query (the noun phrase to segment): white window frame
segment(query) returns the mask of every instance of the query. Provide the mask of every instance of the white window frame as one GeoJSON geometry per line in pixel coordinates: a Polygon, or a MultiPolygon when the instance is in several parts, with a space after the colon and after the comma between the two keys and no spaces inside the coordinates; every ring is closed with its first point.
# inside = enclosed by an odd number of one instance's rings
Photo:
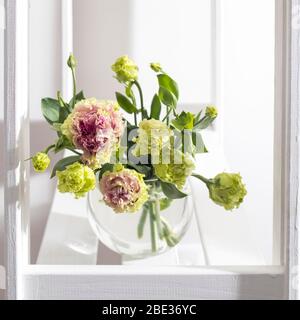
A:
{"type": "Polygon", "coordinates": [[[5,213],[7,285],[7,299],[191,299],[297,299],[300,288],[294,288],[295,268],[298,264],[298,241],[297,216],[299,177],[299,121],[300,101],[298,93],[300,89],[299,80],[300,56],[299,42],[300,30],[292,27],[292,8],[300,8],[300,0],[277,0],[276,65],[276,114],[275,121],[278,134],[275,138],[281,147],[274,155],[280,158],[278,169],[281,188],[279,194],[280,236],[282,252],[281,256],[282,266],[224,267],[152,267],[120,266],[52,266],[30,265],[29,254],[29,164],[23,161],[29,152],[28,82],[28,1],[20,0],[6,0],[6,79],[5,124],[6,152],[5,213]]]}

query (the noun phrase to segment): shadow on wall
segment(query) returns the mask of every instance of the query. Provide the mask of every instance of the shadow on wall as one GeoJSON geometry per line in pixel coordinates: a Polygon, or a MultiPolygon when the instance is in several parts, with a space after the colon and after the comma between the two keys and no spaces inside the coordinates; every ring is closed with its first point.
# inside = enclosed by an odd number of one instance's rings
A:
{"type": "MultiPolygon", "coordinates": [[[[51,180],[49,178],[49,170],[44,174],[36,174],[31,166],[30,191],[30,205],[31,249],[31,262],[35,264],[39,250],[51,205],[55,189],[56,183],[55,179],[51,180]]],[[[44,149],[49,145],[52,144],[56,136],[55,132],[50,130],[46,122],[42,121],[35,121],[30,123],[30,146],[31,150],[29,156],[44,149]]],[[[0,210],[0,265],[4,265],[4,200],[3,193],[5,173],[4,170],[4,166],[0,166],[0,200],[2,198],[0,210]]],[[[4,140],[0,147],[0,163],[4,164],[4,140]]],[[[2,120],[0,123],[0,136],[4,138],[4,124],[2,120]]],[[[52,165],[62,156],[60,154],[52,156],[52,165]]]]}
{"type": "MultiPolygon", "coordinates": [[[[36,263],[42,239],[51,207],[56,185],[56,179],[48,179],[51,171],[49,170],[42,174],[37,174],[31,166],[30,193],[30,197],[31,219],[30,223],[31,229],[31,263],[36,263]]],[[[31,155],[35,154],[35,153],[44,149],[55,141],[56,137],[56,133],[50,129],[48,124],[44,121],[36,121],[30,123],[30,141],[31,155]]],[[[62,153],[55,155],[51,152],[51,167],[62,157],[62,153]]]]}

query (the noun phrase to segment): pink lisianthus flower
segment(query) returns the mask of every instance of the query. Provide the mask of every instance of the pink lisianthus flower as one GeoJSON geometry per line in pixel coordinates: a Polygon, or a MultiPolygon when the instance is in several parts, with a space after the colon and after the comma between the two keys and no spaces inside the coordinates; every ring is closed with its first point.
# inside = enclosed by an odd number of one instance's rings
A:
{"type": "Polygon", "coordinates": [[[93,168],[98,168],[104,163],[109,162],[112,152],[118,147],[120,139],[124,129],[124,123],[117,103],[112,101],[97,100],[93,98],[89,99],[83,100],[76,104],[73,111],[64,122],[61,128],[62,133],[74,144],[74,146],[84,152],[82,159],[86,164],[93,168]]]}
{"type": "Polygon", "coordinates": [[[105,203],[113,209],[116,213],[131,212],[135,212],[139,210],[148,199],[148,194],[147,187],[143,179],[144,175],[140,174],[134,170],[126,169],[121,165],[115,165],[113,172],[108,171],[104,173],[100,181],[100,190],[103,195],[103,199],[105,203]]]}

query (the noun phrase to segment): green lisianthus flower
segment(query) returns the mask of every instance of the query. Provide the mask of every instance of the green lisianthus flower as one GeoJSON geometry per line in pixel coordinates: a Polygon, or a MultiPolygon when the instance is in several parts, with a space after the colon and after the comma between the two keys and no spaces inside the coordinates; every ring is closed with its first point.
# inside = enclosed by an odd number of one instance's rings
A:
{"type": "Polygon", "coordinates": [[[113,171],[106,171],[102,176],[100,183],[100,190],[103,195],[103,199],[105,203],[109,206],[117,213],[131,212],[132,213],[136,212],[141,209],[144,204],[149,198],[148,192],[148,188],[144,181],[144,176],[136,171],[131,169],[125,169],[123,165],[119,164],[116,164],[113,169],[113,171]]]}
{"type": "Polygon", "coordinates": [[[111,66],[112,72],[113,70],[116,74],[116,79],[121,83],[126,83],[135,81],[138,77],[138,66],[130,59],[129,59],[127,55],[124,55],[117,59],[115,63],[111,66]]]}
{"type": "Polygon", "coordinates": [[[205,115],[208,117],[213,119],[217,117],[218,115],[218,111],[216,107],[214,106],[208,106],[206,109],[205,115]]]}
{"type": "Polygon", "coordinates": [[[93,170],[86,166],[78,162],[76,162],[66,167],[65,171],[57,171],[56,175],[58,179],[58,190],[62,193],[73,193],[76,198],[84,197],[86,193],[95,188],[96,179],[93,170]]]}
{"type": "Polygon", "coordinates": [[[132,153],[137,157],[148,155],[152,156],[154,162],[159,156],[161,152],[164,147],[170,147],[171,143],[171,138],[173,135],[172,129],[171,131],[166,124],[158,120],[152,119],[148,120],[144,120],[140,122],[138,132],[138,137],[136,140],[136,145],[132,153]]]}
{"type": "Polygon", "coordinates": [[[195,167],[194,162],[190,155],[184,154],[178,150],[174,150],[171,154],[169,163],[162,163],[153,165],[156,176],[161,180],[165,182],[175,184],[178,189],[182,189],[186,182],[187,177],[191,176],[195,167]]]}
{"type": "Polygon", "coordinates": [[[49,166],[51,161],[47,154],[43,152],[38,152],[34,157],[33,155],[32,162],[33,166],[35,171],[38,172],[44,172],[49,166]]]}
{"type": "Polygon", "coordinates": [[[247,193],[245,186],[242,181],[242,177],[238,174],[224,173],[219,174],[207,184],[209,191],[210,198],[217,204],[224,207],[227,210],[232,210],[239,207],[247,193]]]}

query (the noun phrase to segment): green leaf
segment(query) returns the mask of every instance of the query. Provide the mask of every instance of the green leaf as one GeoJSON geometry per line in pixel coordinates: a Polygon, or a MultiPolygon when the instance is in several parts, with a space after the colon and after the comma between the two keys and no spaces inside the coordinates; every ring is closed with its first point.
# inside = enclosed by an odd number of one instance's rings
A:
{"type": "Polygon", "coordinates": [[[137,108],[135,107],[127,97],[118,92],[116,92],[116,97],[119,104],[127,113],[133,113],[137,112],[137,108]]]}
{"type": "Polygon", "coordinates": [[[60,123],[53,123],[52,126],[52,128],[56,131],[60,132],[62,124],[60,123]]]}
{"type": "Polygon", "coordinates": [[[160,74],[156,77],[158,77],[159,86],[164,88],[170,92],[175,96],[178,101],[179,98],[179,91],[177,83],[170,77],[168,75],[164,74],[160,74]]]}
{"type": "Polygon", "coordinates": [[[81,91],[75,96],[75,100],[74,102],[74,97],[70,100],[69,105],[69,109],[72,109],[69,111],[72,111],[76,103],[80,101],[85,99],[85,97],[83,91],[81,91]]]}
{"type": "Polygon", "coordinates": [[[151,107],[151,111],[150,118],[153,119],[159,120],[161,111],[161,103],[158,95],[156,94],[155,94],[152,101],[151,107]]]}
{"type": "Polygon", "coordinates": [[[208,127],[213,123],[216,118],[213,118],[205,116],[193,127],[196,129],[202,130],[207,128],[208,127]]]}
{"type": "Polygon", "coordinates": [[[201,133],[198,131],[193,131],[192,133],[192,137],[193,143],[195,147],[195,153],[207,153],[208,151],[204,143],[201,133]]]}
{"type": "Polygon", "coordinates": [[[177,104],[177,99],[175,95],[174,94],[163,87],[160,87],[159,90],[159,97],[163,104],[169,107],[176,108],[177,104]]]}
{"type": "Polygon", "coordinates": [[[59,100],[57,100],[50,98],[45,98],[41,100],[41,104],[42,112],[45,118],[51,125],[56,122],[60,122],[60,111],[61,107],[58,101],[59,100]]]}
{"type": "Polygon", "coordinates": [[[107,163],[103,165],[102,166],[99,173],[99,178],[98,176],[99,181],[101,180],[104,173],[108,171],[111,172],[113,171],[114,165],[109,163],[107,163]]]}
{"type": "Polygon", "coordinates": [[[60,135],[60,136],[56,143],[54,150],[55,153],[57,153],[66,148],[71,148],[75,147],[73,145],[65,135],[60,135]]]}
{"type": "Polygon", "coordinates": [[[171,204],[173,200],[168,198],[164,198],[160,200],[160,210],[162,211],[168,208],[171,204]]]}
{"type": "Polygon", "coordinates": [[[163,193],[170,199],[178,199],[183,198],[187,196],[187,194],[186,194],[181,191],[173,184],[168,183],[164,182],[161,181],[161,185],[163,193]]]}
{"type": "Polygon", "coordinates": [[[65,107],[60,105],[59,101],[51,98],[45,98],[41,100],[42,112],[46,120],[52,125],[55,123],[63,123],[69,114],[68,109],[65,107]]]}
{"type": "Polygon", "coordinates": [[[134,98],[134,94],[132,90],[133,81],[132,83],[131,81],[127,87],[126,85],[125,92],[128,98],[132,98],[130,99],[134,98]]]}
{"type": "Polygon", "coordinates": [[[194,116],[192,113],[183,111],[177,118],[172,121],[172,125],[177,129],[181,131],[182,130],[186,129],[190,130],[193,129],[194,121],[194,116]]]}
{"type": "Polygon", "coordinates": [[[145,165],[141,165],[135,164],[131,162],[128,162],[128,166],[134,169],[140,173],[145,175],[146,176],[151,172],[151,168],[145,165]]]}
{"type": "Polygon", "coordinates": [[[60,111],[59,118],[59,122],[62,124],[68,116],[70,114],[68,108],[64,107],[61,107],[59,113],[60,111]]]}
{"type": "Polygon", "coordinates": [[[72,164],[80,160],[81,156],[77,155],[79,156],[70,156],[62,159],[56,163],[52,171],[51,178],[55,177],[57,171],[61,171],[65,170],[67,166],[72,164]]]}

